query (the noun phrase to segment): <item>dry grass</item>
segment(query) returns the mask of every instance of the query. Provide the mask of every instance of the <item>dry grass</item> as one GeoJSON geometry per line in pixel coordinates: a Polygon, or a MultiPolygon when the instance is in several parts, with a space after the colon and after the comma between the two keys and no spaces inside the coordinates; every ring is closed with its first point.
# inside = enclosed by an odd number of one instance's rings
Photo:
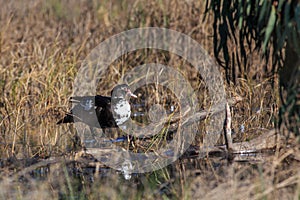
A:
{"type": "MultiPolygon", "coordinates": [[[[216,199],[225,199],[229,198],[242,199],[299,199],[300,195],[299,154],[299,145],[295,144],[287,148],[279,149],[263,163],[226,163],[212,158],[204,159],[183,159],[168,167],[152,173],[135,175],[130,181],[123,180],[117,172],[109,169],[101,168],[100,172],[94,173],[95,169],[88,164],[74,161],[73,155],[78,147],[72,126],[57,126],[56,122],[68,109],[68,99],[72,92],[72,84],[82,61],[92,49],[105,39],[122,31],[138,27],[165,27],[187,34],[198,42],[213,56],[212,26],[210,16],[203,20],[204,3],[197,1],[117,1],[62,1],[55,0],[45,1],[6,1],[2,0],[0,10],[0,106],[0,164],[1,182],[0,197],[8,199],[38,199],[42,198],[79,199],[96,199],[100,197],[106,199],[162,199],[166,198],[187,199],[193,198],[216,199]],[[57,162],[50,163],[44,166],[38,166],[30,172],[22,174],[23,169],[44,158],[59,158],[57,162]]],[[[234,137],[235,141],[246,141],[268,130],[273,129],[278,111],[279,97],[276,87],[278,83],[276,75],[270,76],[264,70],[265,64],[258,55],[251,54],[252,58],[253,66],[247,73],[247,77],[239,78],[236,85],[225,84],[227,97],[241,96],[244,100],[232,107],[234,137]]],[[[160,52],[139,51],[125,55],[110,66],[107,79],[101,79],[97,89],[107,95],[121,76],[133,67],[147,62],[158,62],[176,67],[186,76],[197,93],[201,108],[208,106],[209,100],[203,95],[205,90],[200,74],[178,57],[160,52]]],[[[198,127],[200,134],[206,129],[203,121],[198,127]]],[[[203,138],[197,135],[196,146],[203,138]]],[[[134,147],[144,148],[140,143],[134,147]]],[[[172,101],[165,98],[162,103],[172,101]]],[[[158,140],[153,140],[151,144],[155,144],[158,140]]],[[[151,88],[147,91],[151,94],[151,88]]]]}

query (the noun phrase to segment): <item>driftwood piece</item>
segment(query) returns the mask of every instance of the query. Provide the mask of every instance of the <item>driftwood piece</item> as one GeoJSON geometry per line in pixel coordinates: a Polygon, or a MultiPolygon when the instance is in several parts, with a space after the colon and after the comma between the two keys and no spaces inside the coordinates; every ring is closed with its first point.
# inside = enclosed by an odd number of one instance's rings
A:
{"type": "MultiPolygon", "coordinates": [[[[269,150],[273,149],[278,145],[282,145],[282,141],[283,139],[281,135],[274,129],[267,132],[263,133],[259,136],[258,137],[246,142],[242,142],[232,143],[232,149],[229,153],[236,154],[258,153],[265,150],[269,150]]],[[[228,150],[226,145],[219,145],[221,146],[216,146],[209,148],[203,149],[201,148],[197,151],[204,153],[221,152],[225,152],[228,150]]]]}
{"type": "Polygon", "coordinates": [[[231,151],[233,150],[233,146],[231,134],[231,115],[230,108],[228,103],[226,103],[226,117],[224,130],[225,132],[225,137],[226,145],[228,150],[231,151]]]}
{"type": "Polygon", "coordinates": [[[282,138],[277,139],[279,138],[277,137],[281,137],[280,134],[277,134],[277,131],[274,129],[267,132],[263,133],[259,136],[258,137],[251,140],[249,142],[245,142],[233,143],[233,153],[244,153],[257,152],[268,149],[272,149],[276,147],[276,145],[280,145],[281,144],[281,140],[282,138]]]}

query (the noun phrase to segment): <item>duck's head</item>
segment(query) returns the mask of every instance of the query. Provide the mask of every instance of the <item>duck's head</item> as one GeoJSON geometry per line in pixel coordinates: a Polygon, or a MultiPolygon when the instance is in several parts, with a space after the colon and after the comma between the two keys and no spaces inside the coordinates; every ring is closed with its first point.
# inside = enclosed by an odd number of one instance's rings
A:
{"type": "Polygon", "coordinates": [[[129,88],[130,87],[126,84],[120,84],[122,85],[117,85],[111,92],[112,99],[124,99],[128,100],[132,97],[137,98],[137,96],[133,94],[129,88]]]}

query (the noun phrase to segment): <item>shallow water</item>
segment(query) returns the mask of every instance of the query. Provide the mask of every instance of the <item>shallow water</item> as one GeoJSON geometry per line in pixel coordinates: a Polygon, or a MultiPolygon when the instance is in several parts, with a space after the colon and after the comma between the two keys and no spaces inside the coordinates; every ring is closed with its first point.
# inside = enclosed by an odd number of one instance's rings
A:
{"type": "Polygon", "coordinates": [[[39,186],[43,186],[46,192],[55,192],[59,199],[85,199],[89,198],[128,199],[138,199],[143,198],[152,199],[159,198],[180,199],[184,197],[188,199],[193,197],[198,198],[206,192],[216,187],[220,184],[223,184],[235,177],[234,172],[239,173],[237,183],[243,182],[242,180],[253,174],[259,173],[261,169],[267,167],[272,154],[268,153],[257,153],[238,155],[229,155],[225,153],[215,153],[211,154],[207,157],[199,158],[197,154],[189,155],[185,154],[173,163],[163,168],[153,172],[126,174],[125,170],[117,170],[107,167],[88,156],[82,157],[76,161],[72,160],[57,158],[51,158],[44,160],[40,160],[28,168],[40,165],[41,166],[28,170],[24,169],[7,179],[12,183],[9,188],[12,194],[16,192],[13,188],[18,187],[25,197],[29,190],[39,189],[39,186]],[[47,188],[50,185],[52,189],[47,188]]]}

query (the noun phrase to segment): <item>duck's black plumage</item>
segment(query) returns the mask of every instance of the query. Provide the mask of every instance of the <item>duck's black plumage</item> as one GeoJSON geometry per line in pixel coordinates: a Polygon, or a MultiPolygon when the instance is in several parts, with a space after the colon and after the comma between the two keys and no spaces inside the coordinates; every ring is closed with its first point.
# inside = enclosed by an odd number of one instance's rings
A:
{"type": "Polygon", "coordinates": [[[129,101],[130,97],[136,97],[130,90],[127,84],[117,85],[112,91],[111,94],[112,96],[110,97],[98,95],[94,96],[79,96],[71,97],[70,101],[74,102],[76,104],[69,113],[66,114],[64,118],[57,122],[57,124],[66,123],[82,122],[92,127],[96,127],[104,129],[106,128],[117,127],[122,124],[126,122],[130,117],[131,111],[129,101]]]}

